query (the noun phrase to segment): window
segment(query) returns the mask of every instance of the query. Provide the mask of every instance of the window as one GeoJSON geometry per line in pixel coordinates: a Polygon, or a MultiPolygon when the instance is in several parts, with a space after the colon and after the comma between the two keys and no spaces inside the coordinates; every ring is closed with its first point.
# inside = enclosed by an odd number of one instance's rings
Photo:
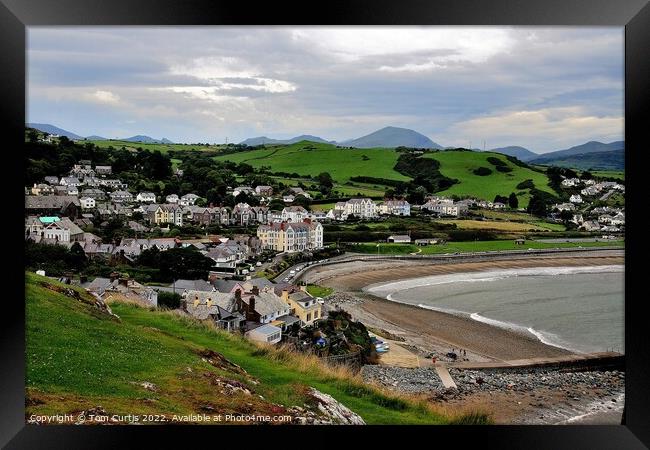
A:
{"type": "Polygon", "coordinates": [[[310,313],[308,313],[306,317],[308,322],[312,320],[311,319],[312,314],[310,313]]]}

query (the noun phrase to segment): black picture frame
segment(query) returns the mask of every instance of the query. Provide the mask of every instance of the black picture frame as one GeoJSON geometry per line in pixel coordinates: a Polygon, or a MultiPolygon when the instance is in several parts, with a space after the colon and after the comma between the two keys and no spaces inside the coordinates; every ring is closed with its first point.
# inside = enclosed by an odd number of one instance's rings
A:
{"type": "MultiPolygon", "coordinates": [[[[7,198],[7,212],[23,209],[21,178],[23,163],[20,151],[24,138],[25,96],[26,27],[40,25],[360,25],[602,25],[625,26],[625,133],[626,147],[627,237],[643,239],[639,221],[643,212],[640,182],[637,174],[641,169],[640,152],[645,151],[641,135],[647,126],[648,94],[650,90],[650,7],[645,0],[564,0],[416,1],[333,1],[323,4],[280,5],[270,2],[256,4],[202,0],[145,0],[136,2],[127,0],[0,0],[0,42],[1,50],[0,88],[2,93],[1,122],[4,129],[2,144],[9,171],[17,178],[7,198]]],[[[632,240],[625,250],[625,278],[626,404],[623,424],[619,426],[574,426],[392,427],[388,430],[372,427],[336,428],[265,427],[263,433],[250,433],[248,426],[215,430],[210,427],[86,427],[26,425],[24,415],[25,353],[24,330],[24,270],[18,263],[23,257],[22,242],[10,236],[23,234],[22,218],[5,235],[7,241],[16,241],[16,251],[6,253],[10,263],[4,275],[6,292],[2,317],[2,390],[0,400],[0,443],[8,448],[130,448],[135,438],[147,438],[147,447],[166,446],[175,441],[196,445],[194,440],[201,436],[223,445],[225,441],[214,441],[215,436],[236,440],[245,446],[257,437],[272,445],[305,445],[314,433],[322,434],[321,443],[344,431],[347,437],[361,433],[366,437],[417,445],[416,437],[425,439],[424,444],[449,438],[457,444],[473,441],[478,445],[499,448],[538,448],[633,449],[650,447],[649,381],[650,373],[643,302],[648,296],[642,289],[636,297],[633,284],[643,281],[642,241],[632,240]],[[289,436],[278,437],[281,431],[289,432],[289,436]]]]}

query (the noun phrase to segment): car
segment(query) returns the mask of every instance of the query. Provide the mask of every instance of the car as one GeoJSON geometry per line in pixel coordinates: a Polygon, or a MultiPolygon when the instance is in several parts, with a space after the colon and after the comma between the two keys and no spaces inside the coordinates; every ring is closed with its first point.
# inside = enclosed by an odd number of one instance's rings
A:
{"type": "Polygon", "coordinates": [[[286,277],[282,280],[285,282],[289,281],[289,279],[290,278],[286,277]]]}
{"type": "Polygon", "coordinates": [[[296,270],[292,270],[291,269],[290,274],[292,274],[292,275],[296,273],[296,270]]]}

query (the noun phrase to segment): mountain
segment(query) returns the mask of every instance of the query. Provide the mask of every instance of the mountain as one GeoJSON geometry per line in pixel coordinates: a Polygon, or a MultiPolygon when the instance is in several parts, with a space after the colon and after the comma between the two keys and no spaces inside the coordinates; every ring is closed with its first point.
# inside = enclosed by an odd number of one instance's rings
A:
{"type": "Polygon", "coordinates": [[[173,142],[165,138],[161,139],[163,140],[159,140],[143,135],[138,135],[127,138],[122,139],[120,140],[132,142],[147,143],[155,143],[172,144],[173,142]]]}
{"type": "Polygon", "coordinates": [[[91,140],[107,140],[107,138],[95,135],[90,135],[92,136],[88,136],[84,139],[91,140]]]}
{"type": "Polygon", "coordinates": [[[537,158],[527,161],[534,164],[553,164],[553,161],[560,160],[569,156],[578,155],[582,155],[590,153],[597,153],[618,150],[624,150],[625,146],[624,141],[617,141],[607,144],[596,141],[590,141],[586,143],[566,149],[546,153],[539,155],[537,158]]]}
{"type": "Polygon", "coordinates": [[[361,148],[367,148],[382,147],[393,148],[401,146],[416,148],[442,149],[444,148],[427,137],[415,131],[408,129],[389,126],[362,137],[355,139],[342,142],[339,144],[347,146],[361,148]]]}
{"type": "Polygon", "coordinates": [[[581,154],[561,156],[551,159],[538,158],[535,162],[543,160],[542,164],[565,167],[582,170],[624,170],[625,166],[625,153],[624,149],[618,149],[609,151],[585,153],[581,154]]]}
{"type": "Polygon", "coordinates": [[[520,146],[508,146],[506,147],[496,148],[489,151],[501,153],[506,155],[515,157],[521,161],[526,162],[536,158],[540,156],[540,155],[520,146]]]}
{"type": "Polygon", "coordinates": [[[319,137],[310,135],[302,135],[291,138],[283,140],[281,139],[272,139],[265,136],[256,137],[247,139],[239,143],[241,145],[255,146],[262,145],[287,144],[291,144],[305,140],[318,143],[332,143],[319,137]]]}
{"type": "Polygon", "coordinates": [[[76,134],[49,124],[27,123],[26,125],[31,128],[34,128],[43,132],[55,135],[65,136],[73,140],[81,140],[85,138],[76,134]]]}

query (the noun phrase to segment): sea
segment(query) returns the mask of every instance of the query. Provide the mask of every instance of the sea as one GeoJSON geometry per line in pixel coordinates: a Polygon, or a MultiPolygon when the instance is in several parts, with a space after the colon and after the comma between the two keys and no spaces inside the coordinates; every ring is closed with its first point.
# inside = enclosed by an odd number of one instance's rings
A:
{"type": "Polygon", "coordinates": [[[624,265],[608,265],[604,266],[565,267],[544,267],[496,270],[431,276],[370,285],[363,289],[372,294],[394,301],[468,317],[474,320],[528,334],[549,345],[560,347],[579,353],[609,351],[624,352],[624,265]]]}

